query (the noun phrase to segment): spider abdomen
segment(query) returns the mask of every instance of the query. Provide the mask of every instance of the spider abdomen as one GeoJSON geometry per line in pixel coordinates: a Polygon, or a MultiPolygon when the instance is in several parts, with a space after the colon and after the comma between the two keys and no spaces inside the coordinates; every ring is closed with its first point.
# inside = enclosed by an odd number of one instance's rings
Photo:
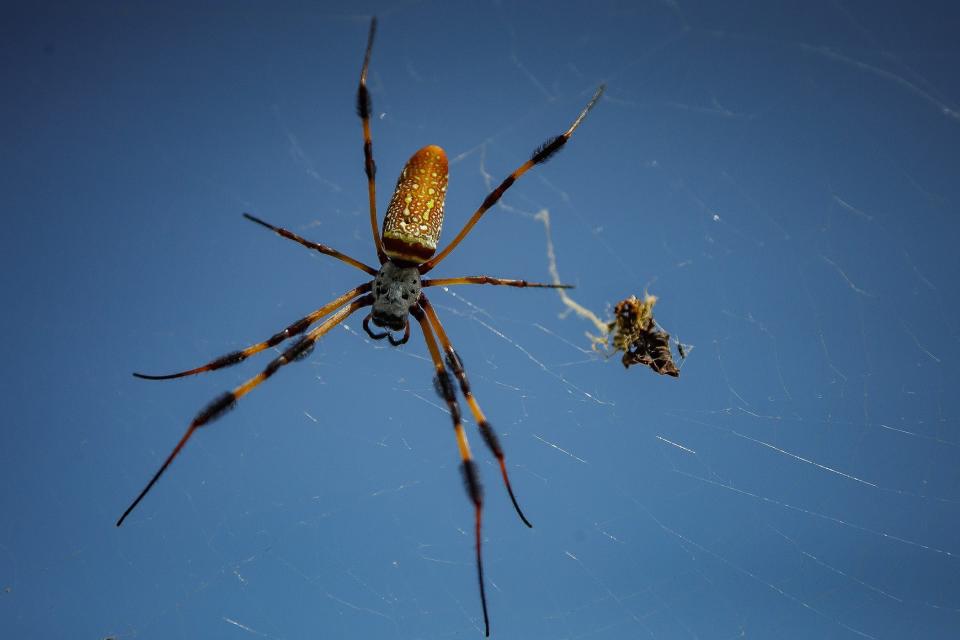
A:
{"type": "Polygon", "coordinates": [[[384,219],[382,236],[385,253],[392,259],[405,264],[419,264],[434,255],[441,231],[444,211],[444,202],[448,179],[448,161],[443,148],[430,144],[414,153],[403,168],[384,219]]]}

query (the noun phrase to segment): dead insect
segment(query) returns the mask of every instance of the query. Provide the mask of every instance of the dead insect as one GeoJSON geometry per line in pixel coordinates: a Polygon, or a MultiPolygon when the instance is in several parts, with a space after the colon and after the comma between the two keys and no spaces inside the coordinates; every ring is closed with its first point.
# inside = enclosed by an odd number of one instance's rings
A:
{"type": "Polygon", "coordinates": [[[658,374],[679,377],[679,371],[674,362],[670,346],[670,335],[659,327],[653,318],[652,309],[658,299],[654,296],[647,294],[642,301],[633,295],[615,305],[615,318],[606,326],[611,338],[613,353],[624,352],[621,361],[626,368],[636,364],[648,366],[658,374]]]}

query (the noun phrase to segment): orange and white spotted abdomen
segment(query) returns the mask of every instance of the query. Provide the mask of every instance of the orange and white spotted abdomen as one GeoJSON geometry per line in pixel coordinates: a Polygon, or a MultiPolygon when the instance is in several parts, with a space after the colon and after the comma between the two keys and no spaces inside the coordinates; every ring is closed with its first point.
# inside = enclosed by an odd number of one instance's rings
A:
{"type": "Polygon", "coordinates": [[[386,254],[393,260],[403,263],[419,264],[433,256],[436,250],[442,226],[444,211],[444,201],[448,179],[448,162],[444,149],[434,144],[419,149],[407,162],[400,175],[383,223],[383,243],[386,254]]]}

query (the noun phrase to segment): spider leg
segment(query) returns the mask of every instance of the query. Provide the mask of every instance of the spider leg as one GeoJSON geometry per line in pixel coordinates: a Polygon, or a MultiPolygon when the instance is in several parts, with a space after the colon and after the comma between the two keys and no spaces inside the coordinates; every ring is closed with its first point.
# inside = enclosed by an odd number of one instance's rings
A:
{"type": "Polygon", "coordinates": [[[119,527],[155,484],[197,429],[212,422],[234,407],[237,401],[285,365],[303,358],[308,354],[316,341],[358,309],[372,304],[372,296],[368,294],[357,299],[335,313],[329,318],[286,349],[281,355],[270,362],[262,372],[230,391],[222,393],[197,414],[180,440],[158,470],[140,493],[127,508],[115,524],[119,527]]]}
{"type": "Polygon", "coordinates": [[[515,287],[550,288],[559,289],[569,289],[574,288],[574,285],[566,284],[558,284],[529,282],[525,280],[499,278],[483,275],[485,276],[474,276],[451,278],[429,279],[423,279],[421,283],[422,287],[441,286],[469,284],[478,284],[501,285],[515,287]]]}
{"type": "Polygon", "coordinates": [[[244,213],[242,216],[249,220],[265,227],[273,231],[283,237],[294,241],[306,247],[335,258],[359,269],[371,275],[377,275],[377,270],[372,267],[334,249],[325,245],[307,240],[296,234],[286,229],[272,225],[248,213],[244,213]]]}
{"type": "Polygon", "coordinates": [[[497,203],[507,189],[534,165],[543,163],[560,150],[583,120],[591,109],[595,106],[605,89],[605,85],[600,85],[590,100],[567,130],[561,134],[549,139],[534,151],[531,158],[517,168],[506,178],[489,194],[460,231],[443,251],[420,265],[419,270],[421,274],[427,273],[446,257],[468,234],[486,212],[497,203]]]}
{"type": "Polygon", "coordinates": [[[477,570],[486,636],[490,636],[490,629],[484,582],[481,545],[481,530],[483,499],[483,492],[475,463],[472,458],[466,434],[462,426],[460,408],[456,399],[454,387],[449,373],[445,367],[429,321],[420,306],[413,306],[410,311],[419,322],[435,368],[436,375],[435,382],[438,392],[445,401],[451,416],[462,462],[461,470],[465,487],[469,498],[474,505],[475,519],[475,542],[477,570]]]}
{"type": "Polygon", "coordinates": [[[197,368],[166,375],[152,375],[133,372],[134,377],[150,380],[164,380],[178,378],[235,365],[253,355],[278,344],[289,338],[302,333],[311,325],[330,312],[342,306],[357,296],[370,291],[371,283],[366,283],[349,291],[327,304],[295,322],[266,340],[247,347],[247,348],[229,353],[197,368]]]}
{"type": "Polygon", "coordinates": [[[488,448],[498,460],[504,484],[517,513],[526,526],[532,528],[531,524],[522,511],[512,489],[506,467],[504,453],[496,434],[490,425],[472,393],[462,362],[449,339],[432,305],[423,293],[419,302],[429,321],[435,331],[446,354],[446,363],[453,371],[459,382],[461,390],[476,421],[481,435],[488,448]]]}
{"type": "Polygon", "coordinates": [[[368,40],[358,86],[356,110],[362,122],[364,145],[365,171],[368,183],[368,193],[371,229],[378,258],[382,265],[387,259],[378,230],[376,204],[376,187],[375,183],[376,167],[373,155],[370,119],[372,108],[372,102],[366,83],[369,65],[378,20],[373,16],[369,27],[368,40]]]}

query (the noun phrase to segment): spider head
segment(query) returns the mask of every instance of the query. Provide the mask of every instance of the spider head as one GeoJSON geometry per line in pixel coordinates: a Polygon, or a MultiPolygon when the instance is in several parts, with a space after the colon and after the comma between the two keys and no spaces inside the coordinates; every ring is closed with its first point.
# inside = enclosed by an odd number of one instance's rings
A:
{"type": "Polygon", "coordinates": [[[383,264],[373,282],[372,292],[374,299],[372,307],[371,319],[375,325],[394,331],[404,330],[407,324],[409,311],[416,304],[421,292],[420,275],[417,266],[401,267],[389,260],[383,264]]]}

